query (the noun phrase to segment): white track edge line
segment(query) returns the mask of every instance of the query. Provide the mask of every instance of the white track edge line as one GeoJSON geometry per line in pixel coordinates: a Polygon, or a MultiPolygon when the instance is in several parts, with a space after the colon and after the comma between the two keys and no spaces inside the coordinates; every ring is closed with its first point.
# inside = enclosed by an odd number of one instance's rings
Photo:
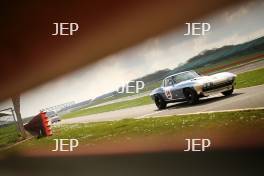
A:
{"type": "Polygon", "coordinates": [[[150,116],[154,118],[157,117],[162,117],[175,116],[173,115],[180,116],[192,115],[203,114],[208,114],[222,112],[230,112],[241,111],[256,110],[264,110],[264,107],[259,107],[255,108],[251,108],[235,109],[226,110],[212,111],[205,111],[193,113],[190,113],[176,114],[165,115],[161,116],[163,115],[159,116],[150,116]]]}

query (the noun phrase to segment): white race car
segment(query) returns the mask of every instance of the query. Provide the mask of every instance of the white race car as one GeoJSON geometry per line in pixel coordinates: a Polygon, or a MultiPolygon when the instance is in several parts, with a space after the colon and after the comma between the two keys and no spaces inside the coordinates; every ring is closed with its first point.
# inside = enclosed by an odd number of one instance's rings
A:
{"type": "Polygon", "coordinates": [[[194,71],[186,71],[182,72],[168,76],[163,81],[161,87],[153,90],[150,95],[153,100],[158,108],[159,109],[164,109],[168,103],[183,101],[187,101],[191,104],[196,104],[199,100],[199,98],[211,95],[219,92],[226,96],[230,96],[233,92],[235,83],[236,75],[232,73],[226,72],[219,73],[208,76],[202,76],[194,71]]]}

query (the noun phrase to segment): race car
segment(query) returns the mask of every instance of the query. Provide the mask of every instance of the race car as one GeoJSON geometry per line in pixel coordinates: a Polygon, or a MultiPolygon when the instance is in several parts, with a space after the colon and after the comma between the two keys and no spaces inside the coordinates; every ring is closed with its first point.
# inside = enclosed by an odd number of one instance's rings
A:
{"type": "Polygon", "coordinates": [[[163,81],[161,87],[154,89],[150,94],[151,98],[155,103],[158,109],[165,109],[168,103],[180,102],[181,101],[186,101],[190,104],[195,104],[199,102],[199,98],[206,97],[212,94],[218,93],[222,93],[224,96],[228,96],[232,94],[235,86],[236,75],[232,73],[228,72],[223,72],[215,74],[208,76],[203,76],[192,70],[191,71],[187,71],[174,74],[167,77],[163,81]]]}
{"type": "Polygon", "coordinates": [[[46,114],[50,120],[50,121],[52,124],[58,122],[62,121],[61,120],[57,113],[54,111],[47,111],[46,114]]]}

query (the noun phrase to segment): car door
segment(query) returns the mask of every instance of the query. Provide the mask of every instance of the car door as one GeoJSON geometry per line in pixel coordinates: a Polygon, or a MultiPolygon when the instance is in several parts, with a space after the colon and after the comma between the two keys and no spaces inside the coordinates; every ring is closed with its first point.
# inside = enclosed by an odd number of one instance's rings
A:
{"type": "Polygon", "coordinates": [[[172,85],[171,91],[173,99],[178,99],[183,98],[182,88],[178,86],[177,77],[178,76],[174,76],[172,77],[173,83],[173,87],[172,85]]]}
{"type": "Polygon", "coordinates": [[[163,89],[164,89],[165,98],[168,100],[173,100],[172,90],[173,86],[173,79],[172,81],[171,77],[167,78],[164,80],[164,85],[163,89]]]}
{"type": "Polygon", "coordinates": [[[175,83],[174,78],[173,76],[168,78],[167,79],[165,82],[166,85],[164,89],[165,95],[167,99],[171,100],[175,100],[180,97],[181,93],[181,91],[177,86],[176,81],[175,83]]]}

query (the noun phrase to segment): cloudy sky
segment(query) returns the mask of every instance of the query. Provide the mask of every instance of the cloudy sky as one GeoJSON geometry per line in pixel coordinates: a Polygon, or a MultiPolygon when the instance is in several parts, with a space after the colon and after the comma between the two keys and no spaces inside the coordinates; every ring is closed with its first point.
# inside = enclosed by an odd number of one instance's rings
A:
{"type": "MultiPolygon", "coordinates": [[[[152,38],[136,46],[110,56],[93,65],[82,69],[29,91],[23,94],[21,100],[21,112],[24,117],[37,114],[40,109],[52,106],[71,101],[77,102],[93,98],[107,92],[114,90],[125,82],[145,75],[161,69],[170,68],[175,68],[178,64],[183,63],[192,57],[205,50],[216,48],[226,45],[242,43],[264,35],[264,1],[256,1],[240,5],[239,7],[225,10],[207,18],[195,21],[196,22],[209,22],[211,25],[211,31],[204,36],[184,36],[188,28],[184,24],[182,28],[164,35],[152,38]]],[[[10,101],[6,101],[0,104],[0,109],[4,107],[10,106],[10,101]]]]}

